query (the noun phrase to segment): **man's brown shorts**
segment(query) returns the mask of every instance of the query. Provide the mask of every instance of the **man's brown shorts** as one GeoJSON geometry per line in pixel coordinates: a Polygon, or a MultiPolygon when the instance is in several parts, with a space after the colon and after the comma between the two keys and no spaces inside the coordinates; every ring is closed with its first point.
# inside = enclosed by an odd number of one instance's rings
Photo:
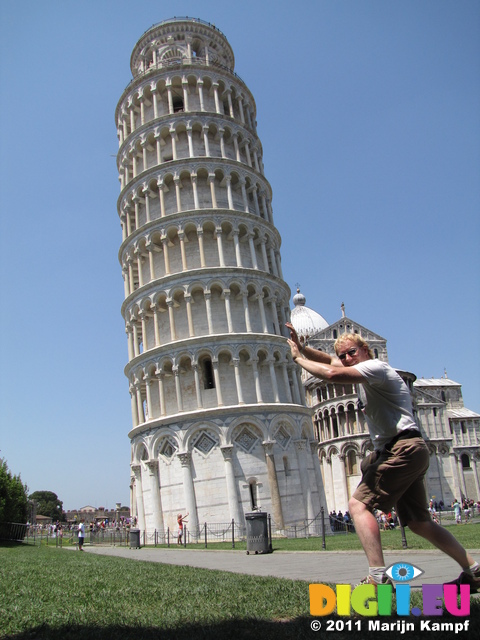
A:
{"type": "Polygon", "coordinates": [[[395,506],[401,525],[406,525],[410,521],[427,521],[431,519],[427,506],[427,499],[424,481],[424,477],[429,465],[429,452],[424,440],[419,437],[400,439],[388,450],[375,451],[361,463],[362,479],[353,496],[357,500],[363,503],[371,510],[378,509],[387,513],[395,506]]]}

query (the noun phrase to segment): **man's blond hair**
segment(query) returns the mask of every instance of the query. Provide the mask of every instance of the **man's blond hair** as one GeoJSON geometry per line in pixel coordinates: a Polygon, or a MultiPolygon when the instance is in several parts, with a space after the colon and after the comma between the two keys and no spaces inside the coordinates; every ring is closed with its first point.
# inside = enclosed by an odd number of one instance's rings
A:
{"type": "Polygon", "coordinates": [[[370,358],[374,359],[375,357],[373,352],[366,341],[358,334],[347,333],[339,336],[336,340],[334,344],[334,348],[337,355],[341,347],[341,345],[348,341],[353,342],[360,347],[367,347],[370,358]]]}

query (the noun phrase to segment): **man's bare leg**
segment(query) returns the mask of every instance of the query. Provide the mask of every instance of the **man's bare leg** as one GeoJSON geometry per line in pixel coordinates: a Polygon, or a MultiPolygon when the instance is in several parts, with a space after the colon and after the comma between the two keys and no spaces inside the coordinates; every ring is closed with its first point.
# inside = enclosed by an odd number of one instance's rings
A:
{"type": "Polygon", "coordinates": [[[349,502],[349,512],[354,521],[355,529],[367,557],[369,567],[384,567],[385,563],[383,555],[379,526],[376,518],[366,505],[352,497],[349,502]]]}
{"type": "Polygon", "coordinates": [[[452,558],[461,566],[463,570],[468,571],[470,566],[474,564],[474,558],[469,554],[452,534],[444,528],[432,521],[412,521],[408,523],[408,527],[415,533],[426,539],[452,558]]]}

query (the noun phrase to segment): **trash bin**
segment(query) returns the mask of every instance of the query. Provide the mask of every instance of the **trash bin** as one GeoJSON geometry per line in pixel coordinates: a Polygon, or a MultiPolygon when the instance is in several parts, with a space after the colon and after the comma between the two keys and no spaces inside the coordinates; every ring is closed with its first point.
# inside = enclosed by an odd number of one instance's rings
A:
{"type": "Polygon", "coordinates": [[[253,513],[245,513],[247,544],[247,555],[251,552],[256,554],[261,553],[268,553],[272,551],[271,544],[269,538],[267,518],[267,512],[251,512],[253,513]]]}
{"type": "Polygon", "coordinates": [[[130,532],[130,548],[140,548],[140,530],[138,529],[131,529],[130,532]]]}

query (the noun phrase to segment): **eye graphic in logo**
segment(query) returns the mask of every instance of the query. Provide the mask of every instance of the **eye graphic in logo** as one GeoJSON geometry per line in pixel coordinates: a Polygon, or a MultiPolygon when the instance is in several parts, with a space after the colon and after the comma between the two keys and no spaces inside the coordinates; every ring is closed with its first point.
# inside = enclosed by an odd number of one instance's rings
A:
{"type": "Polygon", "coordinates": [[[413,565],[406,563],[396,563],[389,566],[386,570],[386,575],[390,578],[396,582],[408,582],[418,577],[424,573],[424,571],[417,567],[413,565]]]}

